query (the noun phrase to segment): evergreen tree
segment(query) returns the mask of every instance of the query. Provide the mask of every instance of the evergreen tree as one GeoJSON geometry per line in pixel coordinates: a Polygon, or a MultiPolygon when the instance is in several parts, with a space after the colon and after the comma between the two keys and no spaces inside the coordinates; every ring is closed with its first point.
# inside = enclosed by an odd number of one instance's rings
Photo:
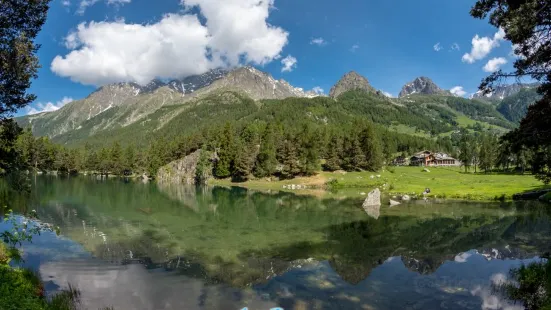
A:
{"type": "Polygon", "coordinates": [[[371,124],[366,124],[360,133],[359,138],[359,142],[364,155],[364,162],[362,168],[371,171],[377,171],[382,167],[383,163],[383,157],[380,140],[377,137],[371,124]]]}
{"type": "Polygon", "coordinates": [[[298,156],[297,143],[292,137],[288,136],[283,143],[281,154],[280,152],[281,157],[280,161],[282,165],[281,176],[283,179],[287,179],[292,178],[299,174],[301,170],[300,171],[300,166],[298,156]]]}
{"type": "Polygon", "coordinates": [[[276,149],[275,134],[274,129],[272,123],[269,123],[266,128],[261,142],[259,154],[257,155],[254,172],[255,176],[260,178],[265,177],[272,175],[276,172],[277,161],[276,154],[276,149]]]}
{"type": "Polygon", "coordinates": [[[215,167],[214,171],[214,175],[218,178],[225,178],[231,176],[232,169],[235,156],[234,134],[233,129],[231,123],[227,122],[220,136],[219,144],[217,153],[218,157],[215,167]]]}
{"type": "Polygon", "coordinates": [[[497,159],[497,140],[495,136],[491,134],[484,134],[481,138],[480,152],[480,156],[479,160],[480,168],[484,170],[486,173],[494,167],[496,163],[497,159]]]}
{"type": "Polygon", "coordinates": [[[465,168],[466,173],[471,166],[473,161],[473,139],[471,135],[465,130],[462,130],[459,145],[459,159],[462,163],[465,168]]]}
{"type": "Polygon", "coordinates": [[[109,171],[116,175],[122,175],[124,172],[124,167],[122,149],[119,143],[115,142],[111,147],[109,154],[109,171]]]}
{"type": "Polygon", "coordinates": [[[247,181],[252,171],[254,162],[253,159],[253,153],[250,148],[251,148],[246,142],[239,139],[235,143],[237,151],[235,157],[234,164],[234,168],[232,172],[232,181],[242,182],[247,181]]]}
{"type": "Polygon", "coordinates": [[[366,161],[364,151],[362,150],[360,142],[356,136],[351,137],[347,136],[344,141],[343,167],[347,171],[361,171],[362,168],[366,166],[366,161]]]}
{"type": "Polygon", "coordinates": [[[343,147],[341,137],[335,134],[333,134],[327,148],[327,157],[324,165],[324,169],[328,171],[335,171],[341,169],[343,152],[342,147],[343,147]]]}
{"type": "Polygon", "coordinates": [[[130,145],[125,148],[123,164],[123,174],[126,175],[130,175],[135,172],[136,166],[136,156],[134,146],[130,145]]]}

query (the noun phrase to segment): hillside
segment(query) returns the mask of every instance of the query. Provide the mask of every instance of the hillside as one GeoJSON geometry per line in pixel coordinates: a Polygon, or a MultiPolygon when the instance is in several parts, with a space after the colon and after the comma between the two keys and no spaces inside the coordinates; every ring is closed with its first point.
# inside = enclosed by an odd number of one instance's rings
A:
{"type": "Polygon", "coordinates": [[[504,117],[510,121],[515,123],[519,123],[520,121],[526,114],[528,107],[534,103],[542,97],[537,93],[537,89],[533,88],[525,88],[520,90],[515,94],[505,98],[498,104],[497,109],[504,117]]]}
{"type": "Polygon", "coordinates": [[[267,74],[249,66],[231,71],[214,71],[166,84],[160,81],[154,81],[145,86],[129,83],[120,83],[102,87],[83,100],[72,102],[58,111],[22,117],[16,120],[23,127],[30,126],[35,136],[49,136],[53,141],[66,145],[78,146],[87,143],[98,146],[118,141],[123,144],[147,145],[151,141],[196,133],[230,122],[243,125],[257,121],[274,121],[290,125],[305,121],[314,125],[343,127],[350,126],[357,119],[367,119],[378,126],[395,132],[428,138],[448,136],[462,128],[490,128],[499,133],[503,133],[515,127],[515,120],[523,111],[512,117],[513,111],[527,99],[533,100],[524,91],[517,93],[514,102],[506,101],[500,109],[479,100],[456,97],[441,89],[428,78],[418,78],[404,86],[402,98],[388,98],[371,86],[366,78],[354,72],[344,75],[332,89],[330,97],[316,95],[293,86],[283,80],[277,80],[267,74]]]}

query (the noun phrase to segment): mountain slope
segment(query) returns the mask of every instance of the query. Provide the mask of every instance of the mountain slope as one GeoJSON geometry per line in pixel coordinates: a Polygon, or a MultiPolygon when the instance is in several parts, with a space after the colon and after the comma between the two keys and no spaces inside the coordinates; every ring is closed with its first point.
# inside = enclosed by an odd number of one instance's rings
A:
{"type": "Polygon", "coordinates": [[[534,103],[542,97],[538,94],[536,88],[523,88],[513,95],[507,97],[502,100],[497,107],[497,109],[504,117],[510,121],[515,123],[519,123],[522,119],[526,115],[528,107],[534,103]]]}
{"type": "Polygon", "coordinates": [[[537,88],[541,84],[537,83],[524,84],[522,83],[516,83],[509,85],[500,85],[495,87],[494,91],[488,94],[483,95],[481,91],[477,91],[476,93],[472,95],[472,99],[480,99],[492,101],[498,101],[514,95],[518,93],[523,89],[533,89],[537,88]]]}
{"type": "Polygon", "coordinates": [[[254,100],[267,99],[283,99],[289,97],[312,97],[316,94],[306,93],[303,89],[294,87],[284,80],[276,80],[270,75],[251,67],[242,67],[229,72],[222,70],[213,70],[201,75],[191,76],[181,80],[175,80],[165,85],[162,81],[155,80],[144,86],[133,83],[119,83],[105,86],[98,89],[85,99],[72,102],[57,111],[16,118],[17,122],[23,127],[31,126],[34,135],[41,136],[57,137],[76,130],[83,132],[82,128],[86,129],[89,136],[99,131],[120,128],[138,122],[165,106],[183,104],[196,100],[211,93],[227,90],[242,92],[254,100]]]}

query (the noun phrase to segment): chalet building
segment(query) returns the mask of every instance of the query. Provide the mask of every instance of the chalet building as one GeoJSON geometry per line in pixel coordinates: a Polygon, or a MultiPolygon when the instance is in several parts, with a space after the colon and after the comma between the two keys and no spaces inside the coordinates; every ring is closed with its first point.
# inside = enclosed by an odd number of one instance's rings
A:
{"type": "Polygon", "coordinates": [[[425,151],[414,154],[410,159],[410,166],[423,166],[427,167],[431,166],[435,167],[444,166],[459,166],[462,164],[458,160],[444,153],[433,153],[429,151],[425,151]]]}

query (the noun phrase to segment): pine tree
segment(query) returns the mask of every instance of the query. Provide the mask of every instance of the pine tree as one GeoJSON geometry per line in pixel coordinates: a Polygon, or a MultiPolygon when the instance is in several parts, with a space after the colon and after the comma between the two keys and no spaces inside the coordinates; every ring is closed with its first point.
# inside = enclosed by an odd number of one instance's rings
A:
{"type": "Polygon", "coordinates": [[[282,148],[281,157],[282,169],[281,173],[281,177],[285,179],[292,178],[299,174],[301,170],[300,169],[299,161],[298,156],[298,151],[296,147],[297,143],[292,137],[288,136],[283,143],[282,148]]]}
{"type": "Polygon", "coordinates": [[[344,141],[344,145],[343,168],[347,171],[361,171],[362,168],[366,166],[366,162],[365,155],[362,149],[359,141],[356,136],[349,137],[347,136],[344,141]]]}
{"type": "Polygon", "coordinates": [[[122,149],[119,143],[115,142],[112,146],[110,150],[109,159],[109,170],[116,175],[122,175],[124,171],[124,167],[122,149]]]}
{"type": "Polygon", "coordinates": [[[360,133],[359,138],[359,142],[365,158],[363,168],[370,171],[377,171],[382,167],[383,163],[383,156],[381,148],[381,142],[377,137],[372,125],[370,124],[366,124],[363,129],[360,133]]]}
{"type": "Polygon", "coordinates": [[[481,138],[479,161],[480,168],[484,170],[486,173],[494,167],[496,163],[497,159],[497,141],[496,137],[490,134],[484,134],[481,138]]]}
{"type": "Polygon", "coordinates": [[[260,178],[265,177],[272,175],[276,172],[277,161],[276,154],[276,150],[275,135],[273,126],[270,122],[266,128],[261,142],[259,154],[257,155],[254,172],[255,176],[260,178]]]}
{"type": "Polygon", "coordinates": [[[459,144],[459,159],[462,163],[465,168],[466,173],[471,166],[473,161],[473,139],[471,135],[465,130],[464,129],[461,133],[459,144]]]}
{"type": "Polygon", "coordinates": [[[340,136],[333,134],[327,148],[327,157],[324,165],[324,169],[328,171],[335,171],[341,169],[342,163],[341,157],[343,152],[342,147],[342,141],[340,136]]]}
{"type": "Polygon", "coordinates": [[[126,175],[130,175],[135,172],[136,164],[136,156],[134,147],[132,145],[128,145],[130,146],[127,146],[124,153],[123,168],[123,174],[126,175]]]}
{"type": "Polygon", "coordinates": [[[218,151],[218,159],[216,163],[214,171],[214,175],[218,178],[226,178],[230,176],[232,171],[233,162],[235,158],[235,148],[233,135],[234,135],[233,129],[231,123],[227,122],[220,136],[218,151]]]}
{"type": "Polygon", "coordinates": [[[232,172],[232,181],[242,182],[247,181],[251,173],[253,166],[253,153],[250,149],[250,146],[245,142],[247,141],[237,140],[236,143],[236,148],[237,150],[234,162],[234,168],[232,172]]]}

